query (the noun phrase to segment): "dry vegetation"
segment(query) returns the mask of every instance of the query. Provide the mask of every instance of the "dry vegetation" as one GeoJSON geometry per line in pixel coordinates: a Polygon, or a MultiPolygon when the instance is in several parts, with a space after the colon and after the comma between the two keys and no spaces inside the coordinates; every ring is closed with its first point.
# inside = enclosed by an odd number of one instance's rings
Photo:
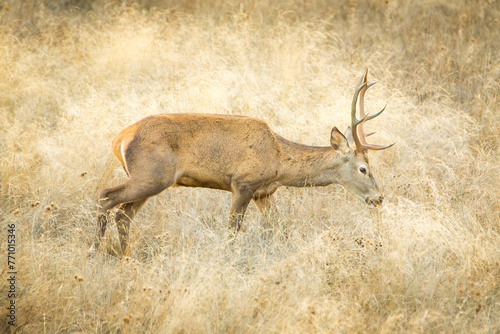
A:
{"type": "Polygon", "coordinates": [[[0,192],[1,248],[5,254],[7,223],[17,223],[18,309],[16,329],[6,325],[6,265],[1,265],[0,332],[31,333],[138,333],[203,332],[218,333],[317,332],[498,333],[500,329],[500,32],[500,1],[431,0],[421,1],[374,0],[344,1],[237,1],[144,1],[65,0],[26,1],[6,0],[0,4],[0,192]],[[349,104],[357,78],[368,67],[371,79],[379,82],[366,97],[369,111],[388,104],[388,111],[368,127],[378,131],[373,141],[380,143],[398,142],[391,150],[369,153],[379,184],[384,188],[387,204],[373,211],[338,186],[307,189],[280,189],[277,194],[281,218],[293,225],[289,240],[263,233],[259,211],[252,203],[246,217],[247,231],[229,240],[226,225],[231,193],[202,189],[170,189],[148,202],[132,226],[132,259],[110,255],[119,244],[114,223],[107,231],[106,251],[89,258],[86,253],[95,232],[96,198],[99,189],[122,182],[126,177],[110,150],[111,139],[121,129],[147,115],[159,113],[198,112],[243,114],[261,118],[284,137],[307,144],[328,145],[331,126],[346,127],[349,122],[349,104]]]}

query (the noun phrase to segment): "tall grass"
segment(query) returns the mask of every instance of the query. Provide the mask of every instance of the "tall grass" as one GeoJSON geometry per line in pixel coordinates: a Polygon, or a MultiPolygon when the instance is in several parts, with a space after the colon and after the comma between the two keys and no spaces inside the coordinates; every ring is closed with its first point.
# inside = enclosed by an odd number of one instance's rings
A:
{"type": "Polygon", "coordinates": [[[102,0],[48,1],[6,1],[0,6],[0,206],[2,228],[1,249],[6,250],[6,224],[17,223],[17,328],[7,325],[6,267],[2,265],[0,331],[20,333],[265,332],[382,332],[473,332],[496,333],[500,330],[500,125],[500,8],[497,1],[296,1],[124,1],[113,3],[102,0]],[[119,247],[114,223],[109,227],[104,251],[91,258],[86,253],[95,232],[97,191],[122,182],[126,177],[110,150],[111,139],[124,127],[148,115],[160,113],[199,112],[250,115],[264,120],[282,136],[305,144],[328,145],[331,126],[347,127],[350,101],[358,77],[367,67],[377,84],[367,95],[367,108],[375,110],[387,103],[387,112],[367,126],[378,133],[370,140],[380,143],[398,142],[391,150],[370,153],[370,162],[388,201],[381,210],[371,210],[340,187],[278,190],[277,199],[281,218],[292,225],[288,240],[263,232],[259,211],[251,204],[245,219],[247,231],[230,240],[226,226],[231,194],[207,189],[170,189],[150,200],[132,224],[130,260],[111,255],[119,247]]]}

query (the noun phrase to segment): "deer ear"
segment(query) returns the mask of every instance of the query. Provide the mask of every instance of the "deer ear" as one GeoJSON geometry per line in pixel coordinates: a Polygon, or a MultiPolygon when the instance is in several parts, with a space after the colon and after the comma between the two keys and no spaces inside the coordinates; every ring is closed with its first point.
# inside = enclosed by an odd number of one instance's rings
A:
{"type": "Polygon", "coordinates": [[[335,127],[332,129],[331,136],[331,146],[332,146],[334,150],[338,150],[344,153],[345,152],[349,149],[349,145],[347,140],[345,136],[335,127]]]}
{"type": "Polygon", "coordinates": [[[353,135],[352,134],[352,130],[350,126],[348,126],[344,134],[347,140],[349,145],[352,146],[354,143],[353,135]]]}

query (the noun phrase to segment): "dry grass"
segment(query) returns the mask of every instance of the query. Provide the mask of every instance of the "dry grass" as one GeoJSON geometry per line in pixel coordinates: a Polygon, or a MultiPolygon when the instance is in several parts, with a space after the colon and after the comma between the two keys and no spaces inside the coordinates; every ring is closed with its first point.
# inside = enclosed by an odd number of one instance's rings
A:
{"type": "MultiPolygon", "coordinates": [[[[2,225],[1,249],[6,249],[6,223],[17,223],[18,325],[14,333],[110,333],[231,332],[258,333],[447,332],[498,333],[500,329],[500,32],[499,1],[431,0],[424,1],[370,0],[348,1],[242,1],[235,5],[226,1],[148,1],[109,3],[102,0],[22,1],[8,0],[0,6],[0,209],[2,225]],[[349,123],[348,106],[356,80],[366,67],[379,83],[366,97],[369,110],[388,104],[388,111],[372,125],[379,143],[398,142],[391,150],[371,153],[371,163],[389,203],[375,212],[337,186],[313,189],[279,189],[277,196],[282,219],[292,223],[291,238],[267,237],[260,228],[261,216],[252,204],[245,219],[249,230],[230,241],[226,229],[230,193],[204,189],[174,189],[149,201],[132,226],[132,260],[101,254],[89,258],[86,253],[95,232],[96,194],[102,188],[122,182],[125,176],[109,149],[111,139],[120,129],[147,115],[159,113],[200,112],[244,114],[261,118],[284,137],[304,143],[327,145],[333,124],[343,128],[349,123]]],[[[14,330],[6,324],[6,267],[2,266],[0,331],[14,330]]],[[[109,253],[118,243],[114,223],[107,232],[109,253]]]]}

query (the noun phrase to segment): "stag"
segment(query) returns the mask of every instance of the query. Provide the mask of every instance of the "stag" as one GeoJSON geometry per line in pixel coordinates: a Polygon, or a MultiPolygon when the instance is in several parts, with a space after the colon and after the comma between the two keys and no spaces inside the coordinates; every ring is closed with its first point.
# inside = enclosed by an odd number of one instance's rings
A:
{"type": "Polygon", "coordinates": [[[354,93],[351,109],[351,125],[343,135],[335,126],[331,131],[330,146],[326,147],[309,146],[290,141],[273,132],[266,122],[251,117],[208,114],[162,114],[147,117],[121,131],[112,142],[112,151],[127,172],[128,180],[124,183],[101,191],[99,195],[100,212],[97,225],[97,234],[91,250],[96,250],[105,232],[108,218],[107,211],[118,206],[115,218],[118,230],[122,254],[129,255],[129,229],[131,221],[148,199],[168,188],[176,186],[213,188],[232,192],[232,202],[229,215],[229,226],[236,231],[240,230],[247,207],[252,199],[262,213],[266,213],[273,202],[273,195],[280,186],[300,187],[325,186],[335,183],[343,186],[356,197],[372,207],[382,205],[383,197],[371,172],[366,154],[367,150],[383,150],[393,145],[382,146],[367,144],[363,124],[381,114],[385,108],[371,116],[364,113],[364,94],[373,84],[367,84],[367,70],[360,79],[354,93]],[[358,96],[360,120],[356,115],[358,96]]]}

